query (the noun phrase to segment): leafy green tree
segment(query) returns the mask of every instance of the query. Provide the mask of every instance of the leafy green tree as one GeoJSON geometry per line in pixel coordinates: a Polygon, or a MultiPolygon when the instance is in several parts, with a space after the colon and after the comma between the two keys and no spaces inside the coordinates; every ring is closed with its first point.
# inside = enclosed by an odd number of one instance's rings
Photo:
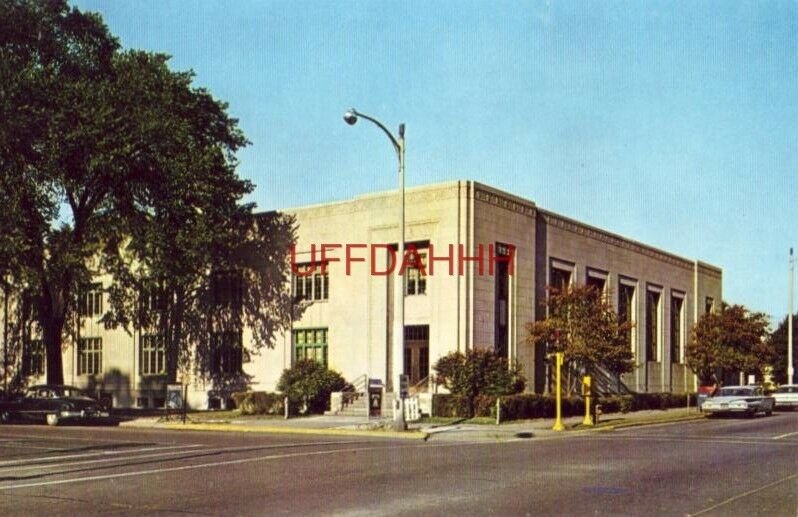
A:
{"type": "Polygon", "coordinates": [[[330,398],[331,393],[351,389],[351,385],[337,372],[328,369],[318,361],[311,359],[304,359],[296,362],[292,368],[284,370],[278,382],[277,389],[289,398],[289,403],[293,412],[303,407],[307,413],[322,413],[329,408],[330,398]]]}
{"type": "MultiPolygon", "coordinates": [[[[622,374],[633,371],[633,357],[629,343],[629,334],[634,324],[630,322],[619,322],[617,314],[604,296],[592,286],[570,286],[561,290],[551,291],[547,301],[548,316],[543,320],[527,324],[529,342],[536,346],[545,345],[549,352],[564,352],[564,367],[568,373],[580,374],[593,372],[598,367],[604,368],[619,379],[622,374]]],[[[574,383],[568,382],[569,394],[574,383]]]]}
{"type": "Polygon", "coordinates": [[[226,106],[192,83],[193,73],[170,71],[166,55],[122,50],[99,16],[69,7],[64,0],[0,0],[0,183],[14,202],[0,213],[1,249],[12,250],[15,281],[23,279],[45,344],[48,383],[63,383],[62,352],[65,335],[73,331],[80,290],[100,272],[110,273],[114,280],[104,321],[107,326],[156,326],[168,341],[168,376],[174,380],[181,358],[184,365],[195,351],[199,355],[214,353],[209,332],[240,328],[242,319],[253,325],[253,347],[269,345],[274,334],[288,323],[293,305],[284,288],[288,272],[287,249],[293,238],[294,220],[281,214],[253,215],[253,206],[240,203],[254,186],[236,175],[235,152],[248,143],[226,106]],[[238,304],[219,304],[213,292],[211,279],[218,271],[234,271],[248,281],[238,304]],[[143,311],[142,293],[158,290],[160,302],[156,311],[143,311]]]}
{"type": "MultiPolygon", "coordinates": [[[[788,351],[788,322],[786,316],[780,323],[777,329],[772,332],[768,337],[768,343],[773,349],[774,354],[772,368],[772,374],[775,382],[782,384],[788,382],[787,375],[788,351]]],[[[798,358],[798,320],[793,320],[793,359],[794,365],[798,358]]]]}
{"type": "Polygon", "coordinates": [[[474,415],[474,401],[478,395],[489,395],[496,396],[513,394],[523,392],[525,385],[525,380],[517,364],[510,365],[507,359],[496,354],[493,350],[485,349],[471,349],[464,354],[460,352],[453,352],[440,358],[433,367],[436,381],[454,394],[467,397],[469,405],[469,414],[474,415]]]}
{"type": "Polygon", "coordinates": [[[768,318],[765,314],[752,312],[740,305],[730,305],[723,303],[720,310],[703,314],[691,331],[691,340],[687,347],[687,365],[698,375],[700,382],[705,384],[712,383],[715,377],[719,379],[736,372],[755,375],[762,380],[765,368],[770,365],[775,357],[775,351],[772,345],[767,339],[768,318]]]}

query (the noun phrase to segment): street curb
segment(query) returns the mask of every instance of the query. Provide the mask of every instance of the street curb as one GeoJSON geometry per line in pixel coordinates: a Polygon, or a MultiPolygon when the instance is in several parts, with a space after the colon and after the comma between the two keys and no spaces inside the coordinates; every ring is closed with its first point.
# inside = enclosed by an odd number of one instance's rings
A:
{"type": "Polygon", "coordinates": [[[316,429],[289,427],[240,425],[232,424],[166,423],[154,427],[164,429],[180,431],[209,431],[255,433],[283,434],[321,435],[370,437],[400,439],[423,440],[428,439],[428,434],[424,432],[371,431],[367,430],[320,428],[316,429]]]}
{"type": "Polygon", "coordinates": [[[699,414],[695,415],[688,415],[662,419],[655,419],[624,422],[596,428],[594,431],[597,432],[609,431],[631,427],[648,426],[662,424],[666,424],[697,420],[705,418],[703,414],[699,414]]]}

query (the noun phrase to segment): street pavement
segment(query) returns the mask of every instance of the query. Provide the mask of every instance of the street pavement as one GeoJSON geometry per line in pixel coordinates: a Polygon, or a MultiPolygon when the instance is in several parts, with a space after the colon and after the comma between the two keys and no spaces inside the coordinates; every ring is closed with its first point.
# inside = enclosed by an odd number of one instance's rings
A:
{"type": "Polygon", "coordinates": [[[599,431],[574,430],[543,435],[542,422],[508,424],[512,429],[537,435],[465,440],[469,427],[442,431],[427,440],[407,440],[388,435],[315,435],[290,432],[287,426],[284,433],[198,431],[188,427],[177,433],[172,428],[0,425],[0,515],[140,515],[144,514],[239,515],[626,515],[798,516],[798,411],[757,418],[694,419],[666,424],[624,427],[634,422],[617,422],[599,431]],[[460,433],[458,440],[440,439],[460,433]]]}

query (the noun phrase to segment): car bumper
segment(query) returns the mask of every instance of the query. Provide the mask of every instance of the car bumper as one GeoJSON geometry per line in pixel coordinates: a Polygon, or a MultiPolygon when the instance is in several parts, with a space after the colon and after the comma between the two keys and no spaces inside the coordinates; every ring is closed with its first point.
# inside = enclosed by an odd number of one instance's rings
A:
{"type": "Polygon", "coordinates": [[[95,418],[107,418],[111,415],[107,412],[103,411],[91,411],[81,410],[79,411],[75,410],[73,411],[61,411],[59,415],[61,419],[72,419],[95,418]]]}
{"type": "Polygon", "coordinates": [[[721,408],[717,407],[708,407],[706,405],[702,406],[703,413],[728,414],[737,414],[752,413],[762,411],[762,408],[758,407],[748,407],[744,408],[736,407],[721,408]]]}
{"type": "Polygon", "coordinates": [[[798,407],[798,400],[786,400],[782,401],[776,400],[775,405],[777,407],[789,407],[794,408],[798,407]]]}

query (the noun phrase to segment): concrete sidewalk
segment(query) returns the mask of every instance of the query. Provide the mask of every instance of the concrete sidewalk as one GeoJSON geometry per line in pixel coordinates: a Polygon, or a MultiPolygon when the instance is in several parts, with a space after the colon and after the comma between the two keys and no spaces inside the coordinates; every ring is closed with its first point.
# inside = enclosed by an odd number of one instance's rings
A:
{"type": "Polygon", "coordinates": [[[633,426],[662,424],[693,420],[703,418],[696,408],[678,408],[666,410],[648,410],[629,413],[618,413],[603,415],[597,426],[583,426],[583,417],[570,417],[562,419],[566,429],[562,431],[553,431],[554,422],[552,418],[508,422],[497,425],[493,424],[472,423],[467,420],[459,421],[449,424],[409,423],[407,432],[392,432],[390,419],[379,419],[364,417],[320,416],[298,417],[289,419],[244,417],[234,417],[214,418],[214,413],[189,414],[186,425],[179,420],[165,421],[157,417],[146,417],[120,423],[121,426],[159,428],[175,430],[250,432],[288,434],[303,434],[376,437],[444,441],[500,441],[571,436],[577,434],[604,431],[633,426]]]}

